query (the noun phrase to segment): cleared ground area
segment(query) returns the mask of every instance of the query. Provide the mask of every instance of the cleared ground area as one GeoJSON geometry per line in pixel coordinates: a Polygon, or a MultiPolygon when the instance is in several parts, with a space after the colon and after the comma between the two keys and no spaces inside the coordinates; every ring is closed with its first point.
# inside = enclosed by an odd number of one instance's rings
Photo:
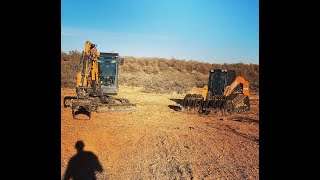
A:
{"type": "MultiPolygon", "coordinates": [[[[183,99],[184,95],[178,94],[160,94],[142,93],[139,88],[120,86],[120,92],[117,97],[129,99],[133,103],[137,103],[137,112],[92,113],[91,120],[73,120],[70,108],[64,108],[62,102],[61,106],[61,176],[63,178],[69,159],[76,154],[75,143],[81,139],[85,145],[84,150],[93,152],[98,158],[100,163],[103,168],[103,172],[96,175],[98,179],[259,179],[259,95],[253,94],[250,98],[252,111],[239,115],[235,115],[227,118],[219,116],[200,116],[195,113],[176,111],[171,108],[179,105],[171,99],[183,99]]],[[[61,102],[65,96],[75,95],[75,90],[61,88],[61,102]]],[[[194,89],[193,92],[199,92],[199,89],[194,89]]]]}

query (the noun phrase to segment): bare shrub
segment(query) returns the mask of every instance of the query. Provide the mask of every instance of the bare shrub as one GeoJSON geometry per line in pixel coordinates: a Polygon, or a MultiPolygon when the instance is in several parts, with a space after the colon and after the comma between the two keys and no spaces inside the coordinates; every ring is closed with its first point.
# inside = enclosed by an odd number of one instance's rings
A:
{"type": "MultiPolygon", "coordinates": [[[[119,84],[140,87],[144,87],[143,92],[158,93],[169,93],[174,92],[181,93],[185,93],[193,87],[202,87],[208,83],[208,76],[211,69],[230,69],[235,70],[238,76],[242,76],[249,81],[251,90],[259,91],[259,65],[255,64],[234,63],[232,64],[212,64],[205,62],[201,62],[193,60],[185,61],[187,60],[180,60],[173,58],[169,59],[161,58],[151,58],[143,57],[139,58],[130,56],[124,56],[125,63],[119,67],[120,72],[119,77],[119,84]]],[[[61,52],[61,87],[75,87],[76,79],[76,75],[79,70],[79,64],[81,56],[81,53],[77,51],[69,51],[68,53],[64,52],[61,52]]]]}

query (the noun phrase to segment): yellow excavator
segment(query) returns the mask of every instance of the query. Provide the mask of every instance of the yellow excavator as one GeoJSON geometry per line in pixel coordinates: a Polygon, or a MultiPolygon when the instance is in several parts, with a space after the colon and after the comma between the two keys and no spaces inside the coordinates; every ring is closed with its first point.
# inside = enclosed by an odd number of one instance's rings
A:
{"type": "Polygon", "coordinates": [[[186,110],[196,110],[200,114],[208,114],[212,111],[216,112],[221,111],[223,115],[226,115],[234,113],[239,113],[247,111],[250,111],[249,92],[249,82],[239,75],[237,78],[235,70],[230,70],[214,69],[210,71],[208,84],[204,86],[202,94],[187,94],[184,98],[182,102],[182,107],[186,110]]]}
{"type": "Polygon", "coordinates": [[[91,119],[91,112],[97,112],[124,111],[135,111],[136,104],[130,103],[128,99],[118,98],[113,97],[118,94],[119,90],[118,83],[118,73],[119,69],[118,66],[124,64],[124,59],[119,57],[119,53],[112,53],[114,52],[106,53],[97,51],[97,45],[93,44],[89,41],[86,41],[84,51],[82,52],[82,56],[80,60],[80,65],[81,69],[77,75],[76,88],[76,92],[77,96],[68,96],[64,97],[64,108],[71,107],[72,111],[73,118],[76,119],[76,113],[87,114],[91,119]]]}

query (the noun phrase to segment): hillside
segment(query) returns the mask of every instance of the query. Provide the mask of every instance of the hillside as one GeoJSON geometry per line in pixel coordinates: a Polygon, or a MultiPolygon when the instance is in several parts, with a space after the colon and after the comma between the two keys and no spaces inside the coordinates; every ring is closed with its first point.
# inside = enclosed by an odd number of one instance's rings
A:
{"type": "MultiPolygon", "coordinates": [[[[211,69],[219,68],[224,69],[231,69],[235,70],[238,76],[242,76],[249,81],[251,90],[258,91],[259,89],[259,65],[255,64],[233,63],[235,64],[213,64],[192,60],[182,60],[173,58],[169,59],[161,58],[150,58],[146,57],[140,58],[128,56],[122,56],[126,62],[120,68],[119,84],[124,85],[138,87],[143,87],[141,91],[143,92],[158,93],[175,92],[180,93],[185,93],[194,87],[202,87],[208,82],[208,74],[211,69]]],[[[81,53],[77,51],[70,51],[69,53],[61,52],[61,87],[75,87],[76,75],[81,53]]]]}

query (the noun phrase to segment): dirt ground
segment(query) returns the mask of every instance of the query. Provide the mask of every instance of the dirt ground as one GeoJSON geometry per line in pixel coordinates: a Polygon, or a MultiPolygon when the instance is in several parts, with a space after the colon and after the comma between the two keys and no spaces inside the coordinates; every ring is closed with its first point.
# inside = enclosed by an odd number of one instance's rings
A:
{"type": "MultiPolygon", "coordinates": [[[[120,86],[120,92],[117,97],[129,99],[133,103],[137,104],[137,112],[122,112],[92,113],[91,120],[73,120],[71,112],[71,108],[63,108],[63,96],[75,95],[75,89],[61,89],[61,179],[65,172],[69,159],[76,154],[75,143],[81,139],[84,143],[84,150],[94,152],[103,168],[103,173],[96,173],[97,179],[259,179],[259,97],[256,93],[250,97],[251,111],[243,114],[226,118],[219,116],[200,116],[194,113],[175,111],[169,107],[178,105],[172,99],[183,99],[184,95],[178,94],[152,94],[139,92],[140,88],[120,86]]],[[[200,91],[194,88],[193,92],[200,91]]]]}

